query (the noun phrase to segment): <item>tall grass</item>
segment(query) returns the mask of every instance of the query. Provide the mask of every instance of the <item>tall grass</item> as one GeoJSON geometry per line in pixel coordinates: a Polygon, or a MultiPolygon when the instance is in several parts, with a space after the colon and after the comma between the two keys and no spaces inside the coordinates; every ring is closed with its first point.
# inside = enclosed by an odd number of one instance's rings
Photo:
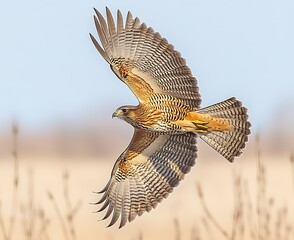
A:
{"type": "MultiPolygon", "coordinates": [[[[275,197],[268,194],[267,168],[263,159],[260,144],[260,138],[257,133],[255,140],[256,151],[255,153],[257,174],[256,179],[257,190],[256,193],[256,204],[254,206],[248,182],[241,174],[234,174],[234,195],[235,202],[232,217],[232,222],[230,230],[224,228],[219,220],[214,215],[207,205],[201,185],[197,182],[197,193],[202,209],[204,216],[202,223],[198,228],[201,228],[206,231],[206,236],[212,239],[218,239],[221,237],[230,240],[244,239],[259,240],[267,240],[271,239],[288,240],[294,239],[294,224],[289,218],[289,210],[287,205],[281,206],[275,206],[275,197]],[[216,231],[211,231],[212,226],[216,231]],[[212,233],[217,234],[213,237],[212,233]]],[[[292,154],[290,157],[290,162],[292,169],[292,178],[294,179],[294,158],[292,154]]],[[[293,189],[294,187],[294,180],[293,181],[293,189]]]]}
{"type": "Polygon", "coordinates": [[[49,191],[48,193],[48,197],[53,206],[63,232],[64,239],[67,240],[77,240],[76,229],[74,222],[76,216],[81,206],[82,201],[78,201],[73,205],[69,195],[69,174],[68,172],[64,172],[63,177],[63,197],[65,202],[66,210],[65,208],[66,212],[67,213],[63,214],[56,200],[55,199],[53,194],[49,191]]]}
{"type": "MultiPolygon", "coordinates": [[[[256,193],[252,195],[252,190],[247,179],[239,173],[233,173],[233,179],[234,203],[231,209],[227,210],[232,212],[230,229],[225,228],[222,219],[218,219],[207,203],[204,191],[200,183],[196,185],[196,191],[201,208],[202,213],[196,213],[196,221],[191,229],[190,240],[197,240],[215,239],[240,240],[289,240],[294,239],[294,224],[290,220],[290,210],[287,205],[281,206],[277,205],[275,197],[270,195],[268,190],[269,186],[267,174],[267,169],[260,145],[260,138],[258,134],[255,139],[256,183],[256,193]]],[[[11,155],[13,167],[13,173],[10,186],[12,190],[10,197],[11,201],[9,206],[4,206],[0,198],[0,240],[16,240],[15,231],[23,231],[23,239],[28,240],[48,240],[55,239],[52,234],[58,229],[52,229],[51,222],[57,222],[64,240],[71,240],[86,239],[78,234],[80,228],[85,226],[78,226],[75,224],[82,202],[77,200],[73,202],[70,196],[70,176],[69,172],[64,172],[61,179],[63,196],[63,205],[59,202],[52,191],[47,191],[48,201],[51,205],[51,210],[47,204],[45,209],[43,206],[36,206],[35,193],[35,179],[33,169],[29,170],[27,175],[28,181],[27,187],[23,185],[24,180],[19,175],[19,129],[15,123],[12,127],[12,148],[11,155]],[[26,188],[26,199],[20,199],[20,189],[26,188]],[[9,209],[9,215],[5,219],[2,209],[9,209]],[[55,215],[50,217],[47,211],[54,210],[55,215]]],[[[182,240],[183,233],[180,220],[176,218],[170,223],[173,230],[175,240],[182,240]]],[[[290,154],[289,161],[293,183],[292,196],[294,200],[294,155],[290,154]]],[[[135,238],[141,240],[145,239],[143,230],[135,238]]]]}
{"type": "MultiPolygon", "coordinates": [[[[12,154],[14,169],[14,174],[11,185],[12,189],[10,212],[8,219],[5,219],[2,210],[3,207],[7,208],[7,206],[3,206],[0,198],[0,239],[7,240],[15,240],[15,235],[16,227],[21,228],[23,233],[22,235],[24,240],[50,240],[49,224],[56,219],[51,219],[47,216],[46,212],[42,206],[37,207],[35,203],[34,195],[34,174],[32,169],[28,169],[27,199],[20,201],[19,197],[20,187],[22,184],[22,180],[19,176],[19,154],[18,143],[19,129],[16,123],[12,125],[12,154]],[[17,219],[20,224],[17,225],[17,219]]],[[[63,198],[67,208],[65,213],[61,211],[59,206],[54,197],[54,194],[48,191],[48,197],[56,213],[64,234],[64,239],[69,240],[76,240],[76,228],[74,221],[81,205],[81,201],[77,201],[74,205],[70,199],[69,188],[69,181],[70,175],[66,171],[63,176],[63,198]]]]}
{"type": "Polygon", "coordinates": [[[292,171],[292,178],[293,192],[294,194],[294,155],[292,152],[290,156],[290,160],[292,171]]]}
{"type": "Polygon", "coordinates": [[[12,194],[11,199],[10,214],[9,218],[7,222],[5,222],[2,212],[2,207],[1,198],[0,201],[0,226],[2,231],[2,235],[4,240],[8,240],[12,239],[14,231],[17,209],[18,201],[19,179],[19,171],[18,150],[18,135],[19,131],[17,125],[18,124],[13,124],[12,127],[12,135],[13,139],[12,140],[13,144],[12,149],[12,155],[14,167],[14,176],[12,182],[12,194]]]}

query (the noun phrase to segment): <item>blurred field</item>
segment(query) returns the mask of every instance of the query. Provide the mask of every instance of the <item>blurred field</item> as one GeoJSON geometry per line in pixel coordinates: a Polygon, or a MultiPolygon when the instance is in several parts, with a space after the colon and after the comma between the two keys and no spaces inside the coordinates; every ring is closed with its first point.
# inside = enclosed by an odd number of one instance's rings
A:
{"type": "Polygon", "coordinates": [[[0,19],[1,30],[0,115],[0,240],[152,240],[172,239],[179,240],[294,240],[294,126],[293,70],[294,42],[293,20],[294,1],[205,1],[169,2],[150,1],[146,4],[133,1],[45,1],[2,1],[0,19]],[[120,9],[125,17],[128,10],[166,37],[182,54],[198,79],[204,107],[221,100],[217,92],[221,90],[221,97],[238,96],[249,110],[252,132],[243,155],[232,165],[199,140],[197,164],[171,195],[155,208],[119,230],[117,224],[111,228],[105,228],[110,221],[99,221],[105,213],[92,213],[100,207],[91,204],[100,198],[93,191],[100,191],[108,181],[114,162],[129,143],[132,133],[132,127],[126,123],[111,120],[110,116],[119,105],[137,102],[126,86],[118,81],[94,48],[87,34],[96,32],[92,17],[94,6],[103,13],[106,5],[113,11],[120,9]],[[12,132],[10,123],[14,119],[20,123],[12,132]],[[257,129],[261,131],[260,138],[256,137],[257,129]]]}
{"type": "Polygon", "coordinates": [[[1,155],[0,168],[0,240],[47,239],[128,239],[132,240],[139,239],[294,239],[294,208],[293,161],[291,162],[290,153],[273,154],[263,150],[252,136],[251,141],[243,156],[236,160],[235,164],[230,164],[204,144],[199,143],[199,156],[196,165],[170,196],[149,213],[146,213],[119,231],[117,224],[112,228],[106,228],[108,222],[99,221],[104,215],[100,213],[92,213],[99,207],[89,204],[98,200],[98,195],[91,192],[102,189],[106,183],[115,160],[122,150],[119,145],[102,158],[98,158],[95,154],[72,154],[61,152],[53,154],[31,154],[27,152],[22,155],[22,140],[17,136],[10,139],[12,144],[7,144],[9,151],[1,155]],[[14,182],[17,178],[18,183],[17,188],[14,182]]]}

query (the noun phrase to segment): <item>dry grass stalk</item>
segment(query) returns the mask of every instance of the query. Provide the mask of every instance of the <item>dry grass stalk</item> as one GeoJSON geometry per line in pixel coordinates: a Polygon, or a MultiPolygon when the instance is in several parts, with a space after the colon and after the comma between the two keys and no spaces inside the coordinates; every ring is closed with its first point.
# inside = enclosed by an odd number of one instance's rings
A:
{"type": "Polygon", "coordinates": [[[67,215],[66,220],[67,218],[67,223],[70,233],[71,239],[75,240],[76,238],[76,233],[74,225],[74,219],[81,205],[81,201],[78,201],[75,206],[73,206],[69,196],[69,174],[66,170],[63,175],[63,192],[65,201],[67,208],[67,215]]]}
{"type": "Polygon", "coordinates": [[[199,228],[198,230],[197,226],[193,226],[191,232],[191,240],[201,240],[200,233],[199,228]]]}
{"type": "Polygon", "coordinates": [[[216,238],[214,238],[208,222],[206,219],[206,217],[202,217],[202,223],[205,229],[207,234],[208,234],[209,239],[213,240],[216,238]]]}
{"type": "Polygon", "coordinates": [[[36,218],[36,209],[34,203],[34,183],[33,170],[29,168],[28,173],[28,190],[27,197],[28,195],[28,200],[26,204],[22,204],[21,208],[21,212],[23,217],[24,237],[25,236],[27,240],[33,240],[36,229],[35,228],[37,219],[36,218]]]}
{"type": "Polygon", "coordinates": [[[266,219],[267,217],[266,223],[267,221],[266,237],[268,239],[270,239],[272,235],[272,230],[270,226],[272,226],[272,219],[273,221],[272,215],[273,215],[271,210],[274,208],[274,200],[273,198],[269,198],[268,201],[267,207],[268,211],[267,209],[267,214],[266,219]]]}
{"type": "Polygon", "coordinates": [[[269,239],[271,236],[271,222],[272,218],[271,217],[273,208],[273,202],[274,204],[273,198],[271,198],[267,197],[267,177],[266,168],[264,163],[262,160],[262,156],[260,142],[260,137],[258,133],[256,136],[256,152],[257,174],[257,208],[258,230],[258,239],[269,239]]]}
{"type": "Polygon", "coordinates": [[[19,170],[18,149],[18,137],[19,131],[18,127],[16,123],[12,123],[12,136],[13,138],[12,143],[13,141],[12,150],[12,155],[14,163],[14,169],[13,186],[12,197],[10,213],[8,224],[6,229],[5,224],[1,209],[1,203],[0,206],[0,226],[2,231],[2,235],[4,240],[10,240],[13,238],[13,234],[15,225],[15,221],[17,212],[18,197],[19,179],[19,170]]]}
{"type": "Polygon", "coordinates": [[[241,175],[235,175],[234,178],[235,199],[234,213],[233,216],[232,233],[231,238],[232,240],[237,239],[244,239],[244,229],[243,210],[243,199],[242,192],[241,175]],[[238,233],[240,233],[239,235],[238,237],[238,233]]]}
{"type": "Polygon", "coordinates": [[[18,135],[19,131],[18,127],[16,123],[14,123],[12,127],[13,143],[13,147],[12,152],[14,163],[14,168],[13,193],[11,211],[9,224],[8,233],[8,238],[11,239],[12,237],[13,232],[15,223],[17,207],[18,197],[19,176],[19,169],[18,150],[18,135]]]}
{"type": "Polygon", "coordinates": [[[281,239],[283,239],[287,240],[288,238],[288,231],[291,231],[291,227],[289,230],[288,227],[289,226],[288,219],[288,208],[286,205],[280,210],[281,216],[280,215],[281,219],[280,225],[281,223],[280,229],[280,233],[282,237],[281,239]]]}
{"type": "Polygon", "coordinates": [[[0,201],[0,226],[2,231],[2,235],[4,240],[9,240],[8,235],[6,231],[5,224],[4,225],[4,220],[2,212],[2,205],[0,201]]]}
{"type": "Polygon", "coordinates": [[[175,236],[175,240],[181,240],[181,236],[180,229],[179,221],[176,217],[174,220],[175,234],[176,238],[175,236]]]}
{"type": "Polygon", "coordinates": [[[143,234],[140,230],[138,240],[143,240],[143,234]]]}
{"type": "Polygon", "coordinates": [[[257,210],[258,233],[258,239],[264,239],[263,223],[264,197],[265,193],[264,182],[263,168],[261,160],[261,154],[260,139],[260,135],[257,133],[255,137],[256,154],[257,172],[257,190],[256,194],[257,210]]]}
{"type": "Polygon", "coordinates": [[[201,205],[204,211],[205,215],[207,218],[221,234],[227,239],[231,239],[227,231],[224,230],[224,229],[219,223],[210,211],[205,201],[201,186],[198,182],[197,185],[197,190],[198,196],[200,200],[201,205]]]}
{"type": "Polygon", "coordinates": [[[49,240],[48,230],[47,230],[50,222],[48,218],[47,218],[43,209],[41,208],[40,207],[39,211],[35,205],[34,194],[34,177],[33,170],[29,168],[28,173],[28,181],[27,194],[28,198],[26,202],[20,204],[20,211],[22,219],[22,224],[24,233],[23,235],[26,240],[49,240]]]}
{"type": "Polygon", "coordinates": [[[67,240],[76,240],[77,238],[76,236],[76,232],[74,224],[74,220],[78,211],[79,210],[81,205],[81,201],[78,201],[74,206],[72,203],[69,196],[69,175],[66,171],[63,175],[63,195],[67,211],[64,217],[52,193],[48,191],[48,197],[52,204],[56,213],[62,229],[64,237],[67,240]]]}
{"type": "Polygon", "coordinates": [[[46,216],[44,210],[42,208],[39,210],[39,214],[38,214],[41,225],[39,232],[37,236],[37,240],[38,239],[50,240],[48,233],[48,229],[47,231],[50,221],[46,216]]]}
{"type": "Polygon", "coordinates": [[[277,213],[276,223],[275,228],[275,238],[277,239],[281,239],[281,234],[282,218],[282,210],[279,210],[277,213]]]}
{"type": "Polygon", "coordinates": [[[250,239],[254,240],[257,239],[257,225],[255,221],[254,212],[252,203],[249,190],[248,182],[246,181],[245,180],[243,184],[244,192],[244,202],[245,202],[244,206],[247,217],[247,230],[249,231],[250,239]]]}
{"type": "Polygon", "coordinates": [[[292,171],[292,178],[293,192],[294,194],[294,156],[293,152],[290,156],[290,160],[292,171]]]}
{"type": "Polygon", "coordinates": [[[62,218],[62,214],[56,201],[55,200],[55,199],[52,193],[50,192],[48,192],[48,197],[52,204],[54,208],[55,212],[56,213],[62,229],[64,237],[67,240],[69,240],[69,235],[66,225],[66,223],[63,217],[62,218]]]}
{"type": "Polygon", "coordinates": [[[26,240],[43,240],[41,239],[49,240],[49,236],[47,230],[49,223],[50,222],[48,218],[46,218],[44,210],[40,207],[39,211],[35,205],[34,196],[34,175],[32,169],[28,169],[28,183],[27,194],[28,198],[26,202],[25,203],[21,203],[20,207],[20,211],[22,219],[22,224],[24,233],[23,235],[26,240]]]}

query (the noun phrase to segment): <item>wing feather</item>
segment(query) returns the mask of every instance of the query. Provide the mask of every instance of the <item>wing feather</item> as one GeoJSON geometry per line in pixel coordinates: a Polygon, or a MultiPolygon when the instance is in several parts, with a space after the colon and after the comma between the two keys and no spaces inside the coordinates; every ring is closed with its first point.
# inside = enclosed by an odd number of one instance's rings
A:
{"type": "MultiPolygon", "coordinates": [[[[94,45],[98,51],[106,61],[110,64],[110,60],[108,56],[103,49],[99,44],[95,38],[94,38],[92,34],[90,34],[90,37],[94,45]]],[[[98,24],[100,23],[96,23],[96,19],[97,20],[94,16],[94,20],[97,28],[97,24],[98,24]]]]}
{"type": "Polygon", "coordinates": [[[131,206],[130,197],[130,183],[129,179],[126,179],[124,185],[124,190],[122,198],[121,213],[121,219],[119,228],[120,228],[125,225],[128,219],[128,217],[130,210],[131,206]]]}
{"type": "Polygon", "coordinates": [[[188,106],[190,110],[194,110],[198,109],[201,101],[196,79],[192,74],[184,59],[179,52],[174,49],[173,45],[169,44],[168,41],[150,27],[148,27],[137,18],[133,18],[131,12],[128,13],[124,24],[122,13],[118,10],[117,15],[117,26],[115,26],[115,22],[110,11],[106,8],[106,21],[100,12],[95,9],[96,14],[95,23],[102,46],[98,46],[98,42],[91,36],[92,41],[99,52],[103,57],[111,66],[111,68],[119,78],[127,84],[141,102],[147,99],[140,97],[145,94],[144,89],[136,87],[136,79],[143,85],[149,85],[153,89],[153,93],[170,95],[183,101],[188,106]],[[132,76],[131,81],[127,76],[132,76]]]}
{"type": "Polygon", "coordinates": [[[105,25],[105,21],[101,14],[95,8],[96,15],[99,17],[94,16],[94,21],[96,29],[97,29],[98,35],[100,39],[102,46],[105,50],[107,55],[110,55],[106,52],[109,52],[109,45],[108,47],[109,37],[107,35],[107,26],[105,25]],[[102,24],[100,20],[100,18],[102,20],[102,24]],[[104,21],[104,25],[103,23],[104,21]]]}
{"type": "Polygon", "coordinates": [[[97,203],[103,205],[100,210],[104,210],[107,208],[104,220],[112,215],[111,220],[108,226],[115,224],[120,217],[120,223],[119,227],[123,227],[127,222],[134,220],[136,216],[141,216],[144,212],[148,212],[157,206],[158,203],[168,196],[184,177],[195,163],[195,159],[197,155],[196,140],[196,135],[189,133],[174,135],[166,135],[135,129],[134,135],[130,144],[117,160],[115,164],[109,181],[102,197],[97,203]]]}
{"type": "Polygon", "coordinates": [[[117,32],[118,36],[122,35],[124,27],[123,26],[123,17],[119,9],[117,12],[117,32]]]}
{"type": "Polygon", "coordinates": [[[108,24],[109,35],[112,43],[112,48],[114,52],[114,54],[118,54],[116,52],[120,50],[115,46],[118,46],[118,37],[116,31],[116,29],[113,17],[109,9],[106,7],[107,20],[108,24]]]}
{"type": "Polygon", "coordinates": [[[100,25],[101,27],[101,29],[105,37],[106,44],[107,43],[110,41],[111,41],[110,35],[108,31],[108,27],[106,22],[104,18],[101,13],[94,8],[96,14],[99,20],[100,25]]]}
{"type": "Polygon", "coordinates": [[[117,36],[116,29],[113,17],[109,9],[106,6],[107,21],[108,23],[110,36],[111,38],[115,38],[117,36]]]}
{"type": "Polygon", "coordinates": [[[113,202],[112,204],[111,200],[109,200],[108,208],[106,213],[105,216],[101,219],[103,220],[107,219],[111,214],[113,210],[113,202]]]}
{"type": "Polygon", "coordinates": [[[112,204],[114,205],[112,218],[110,223],[109,223],[108,227],[112,226],[118,219],[120,215],[121,209],[117,206],[122,206],[122,199],[121,195],[123,190],[124,184],[119,184],[118,186],[117,184],[114,194],[115,194],[115,198],[113,200],[114,203],[112,204]]]}

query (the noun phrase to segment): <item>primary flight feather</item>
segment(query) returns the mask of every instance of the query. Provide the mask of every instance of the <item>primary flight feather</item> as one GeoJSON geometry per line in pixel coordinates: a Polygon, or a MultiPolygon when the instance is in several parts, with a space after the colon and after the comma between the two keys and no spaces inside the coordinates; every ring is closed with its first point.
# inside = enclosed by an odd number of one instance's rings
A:
{"type": "Polygon", "coordinates": [[[99,211],[107,210],[104,219],[106,219],[112,215],[109,226],[113,225],[120,218],[120,227],[133,220],[137,216],[156,207],[159,202],[169,194],[195,163],[197,155],[196,138],[198,136],[231,162],[241,154],[250,133],[247,110],[238,100],[232,98],[208,107],[200,109],[201,100],[197,85],[197,81],[183,58],[166,39],[149,27],[142,23],[129,12],[124,22],[121,12],[117,11],[116,23],[110,11],[106,7],[106,19],[95,9],[96,15],[94,19],[96,27],[101,44],[90,34],[92,40],[97,50],[109,64],[112,70],[132,91],[136,96],[139,102],[139,106],[122,106],[113,113],[113,117],[117,117],[126,121],[134,127],[134,135],[129,145],[116,161],[112,171],[110,180],[102,191],[102,197],[96,204],[103,204],[99,211]]]}

